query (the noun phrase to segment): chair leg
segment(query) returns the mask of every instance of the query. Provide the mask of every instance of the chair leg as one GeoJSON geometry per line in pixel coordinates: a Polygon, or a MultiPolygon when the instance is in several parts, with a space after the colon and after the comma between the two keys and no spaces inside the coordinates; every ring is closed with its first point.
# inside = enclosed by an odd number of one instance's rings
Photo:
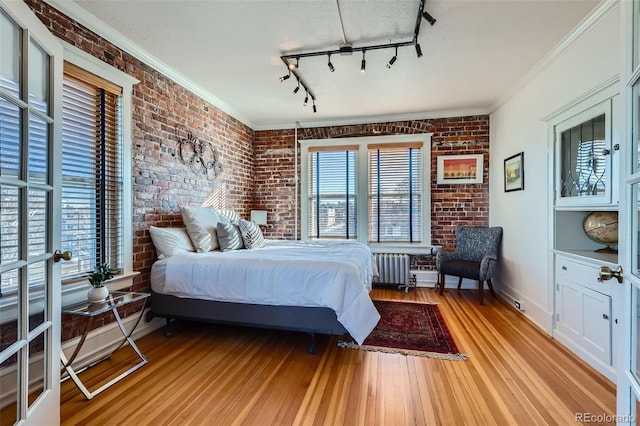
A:
{"type": "Polygon", "coordinates": [[[446,274],[442,273],[440,274],[439,275],[439,288],[438,290],[440,295],[443,295],[445,283],[445,275],[446,274]]]}
{"type": "Polygon", "coordinates": [[[463,278],[461,277],[459,277],[458,284],[457,288],[460,289],[461,287],[462,282],[463,278]]]}
{"type": "Polygon", "coordinates": [[[484,282],[481,280],[479,280],[478,283],[478,289],[479,293],[480,305],[483,305],[483,300],[484,286],[484,282]]]}
{"type": "Polygon", "coordinates": [[[496,297],[496,294],[493,287],[491,279],[488,279],[487,282],[489,289],[493,297],[496,297]]]}

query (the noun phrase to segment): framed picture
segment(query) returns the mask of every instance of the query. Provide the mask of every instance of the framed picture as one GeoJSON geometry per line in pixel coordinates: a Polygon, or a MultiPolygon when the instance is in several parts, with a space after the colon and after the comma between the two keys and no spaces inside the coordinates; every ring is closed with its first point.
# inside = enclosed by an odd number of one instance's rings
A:
{"type": "Polygon", "coordinates": [[[464,184],[483,183],[483,154],[474,154],[472,155],[446,155],[437,157],[437,184],[464,184]]]}
{"type": "Polygon", "coordinates": [[[520,190],[524,190],[524,153],[520,152],[504,160],[504,191],[507,192],[520,190]]]}

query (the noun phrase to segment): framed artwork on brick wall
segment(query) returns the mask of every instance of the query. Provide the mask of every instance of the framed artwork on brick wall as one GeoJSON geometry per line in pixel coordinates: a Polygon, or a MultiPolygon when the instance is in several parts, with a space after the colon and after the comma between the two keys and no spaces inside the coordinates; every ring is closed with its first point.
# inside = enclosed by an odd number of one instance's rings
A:
{"type": "Polygon", "coordinates": [[[504,191],[506,192],[524,190],[524,153],[520,152],[504,160],[504,191]]]}
{"type": "Polygon", "coordinates": [[[466,184],[483,183],[483,154],[473,154],[471,155],[445,155],[437,157],[437,184],[466,184]]]}

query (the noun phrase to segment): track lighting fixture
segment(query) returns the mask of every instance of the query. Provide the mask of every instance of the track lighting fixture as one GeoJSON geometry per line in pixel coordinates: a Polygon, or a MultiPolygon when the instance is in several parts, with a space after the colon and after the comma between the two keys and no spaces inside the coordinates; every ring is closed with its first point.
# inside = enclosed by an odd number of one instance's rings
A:
{"type": "Polygon", "coordinates": [[[286,80],[290,78],[291,73],[289,72],[290,73],[279,78],[280,82],[284,82],[286,80]]]}
{"type": "Polygon", "coordinates": [[[422,15],[425,20],[431,25],[433,26],[437,21],[436,19],[431,16],[428,12],[424,11],[423,11],[422,15]]]}
{"type": "Polygon", "coordinates": [[[419,4],[414,29],[413,36],[410,40],[354,47],[351,43],[346,41],[341,45],[334,49],[306,52],[297,52],[290,54],[286,54],[279,56],[287,68],[288,74],[280,77],[280,81],[283,82],[291,77],[292,73],[296,79],[297,85],[293,90],[294,95],[298,93],[301,87],[305,90],[304,106],[308,105],[309,97],[311,97],[313,104],[313,113],[317,112],[315,95],[307,83],[300,74],[299,63],[300,58],[314,57],[327,55],[327,66],[330,72],[334,72],[335,68],[331,60],[331,54],[339,54],[343,56],[348,56],[357,51],[362,51],[362,56],[360,72],[366,72],[366,51],[384,49],[395,48],[395,53],[386,64],[387,69],[392,68],[397,61],[398,51],[398,47],[414,46],[418,58],[422,57],[423,53],[418,40],[422,19],[426,20],[432,27],[437,21],[434,17],[424,10],[426,0],[419,0],[419,4]]]}
{"type": "Polygon", "coordinates": [[[423,54],[419,43],[416,43],[415,48],[417,57],[419,58],[423,56],[423,54]]]}
{"type": "Polygon", "coordinates": [[[394,56],[390,59],[386,66],[389,70],[391,68],[396,61],[397,59],[397,55],[398,47],[396,46],[395,52],[394,56]]]}

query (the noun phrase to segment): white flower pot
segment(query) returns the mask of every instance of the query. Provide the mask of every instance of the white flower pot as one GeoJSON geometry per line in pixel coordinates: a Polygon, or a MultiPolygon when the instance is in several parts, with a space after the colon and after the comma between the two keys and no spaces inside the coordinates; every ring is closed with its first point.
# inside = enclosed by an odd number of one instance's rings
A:
{"type": "Polygon", "coordinates": [[[88,300],[92,303],[99,303],[105,301],[109,294],[109,289],[104,286],[102,287],[91,287],[88,292],[88,300]]]}

